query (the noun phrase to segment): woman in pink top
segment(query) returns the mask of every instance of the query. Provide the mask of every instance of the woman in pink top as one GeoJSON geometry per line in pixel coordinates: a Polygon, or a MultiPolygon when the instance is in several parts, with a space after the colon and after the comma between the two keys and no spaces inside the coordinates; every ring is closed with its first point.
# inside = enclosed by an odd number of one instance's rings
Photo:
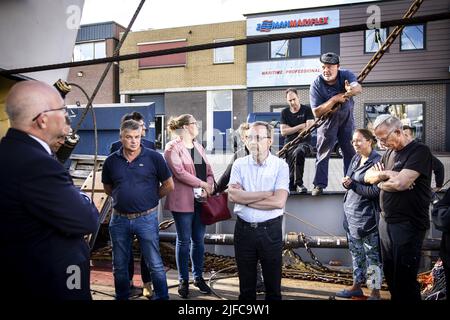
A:
{"type": "Polygon", "coordinates": [[[194,188],[201,192],[201,198],[205,199],[212,191],[214,180],[213,173],[204,149],[195,139],[199,133],[196,120],[191,114],[185,114],[169,119],[168,130],[175,138],[166,145],[164,156],[172,172],[175,188],[170,194],[166,196],[165,209],[170,210],[174,218],[177,232],[176,249],[176,259],[180,282],[178,290],[178,294],[183,298],[187,298],[189,293],[189,258],[191,254],[192,269],[194,280],[194,284],[202,293],[209,294],[211,290],[205,282],[203,278],[204,250],[204,243],[205,225],[200,221],[201,203],[194,199],[194,188]]]}

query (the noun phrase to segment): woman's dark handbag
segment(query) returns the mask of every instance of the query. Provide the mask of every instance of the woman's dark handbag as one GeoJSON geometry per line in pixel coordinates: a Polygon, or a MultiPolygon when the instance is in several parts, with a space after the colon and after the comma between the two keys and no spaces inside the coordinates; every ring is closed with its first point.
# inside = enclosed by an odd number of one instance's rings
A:
{"type": "Polygon", "coordinates": [[[206,225],[210,225],[220,221],[226,220],[231,218],[231,214],[228,205],[228,195],[225,191],[221,193],[215,194],[207,198],[206,202],[202,202],[202,210],[200,216],[202,223],[206,225]]]}

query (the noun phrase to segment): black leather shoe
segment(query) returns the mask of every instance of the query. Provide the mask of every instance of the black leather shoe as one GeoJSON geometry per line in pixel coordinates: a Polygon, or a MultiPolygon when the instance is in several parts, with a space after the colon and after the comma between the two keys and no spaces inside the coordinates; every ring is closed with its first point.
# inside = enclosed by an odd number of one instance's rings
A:
{"type": "Polygon", "coordinates": [[[204,294],[210,294],[211,292],[211,290],[209,286],[208,286],[203,278],[196,278],[194,282],[194,287],[195,285],[198,289],[199,287],[199,291],[204,294]]]}
{"type": "Polygon", "coordinates": [[[256,288],[256,292],[259,293],[265,293],[265,290],[266,292],[265,286],[263,281],[258,279],[257,281],[256,288]]]}
{"type": "Polygon", "coordinates": [[[182,298],[186,299],[188,297],[189,293],[189,284],[188,280],[180,280],[180,282],[178,288],[178,295],[182,298]]]}

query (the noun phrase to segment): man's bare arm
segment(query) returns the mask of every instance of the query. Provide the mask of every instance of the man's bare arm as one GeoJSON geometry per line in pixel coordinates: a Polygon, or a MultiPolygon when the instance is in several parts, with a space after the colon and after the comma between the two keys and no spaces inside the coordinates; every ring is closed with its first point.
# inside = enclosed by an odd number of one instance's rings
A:
{"type": "Polygon", "coordinates": [[[312,109],[313,113],[316,118],[319,118],[324,114],[331,110],[333,106],[337,104],[338,103],[345,103],[348,99],[348,98],[344,93],[340,93],[330,98],[329,100],[317,107],[312,109]]]}
{"type": "Polygon", "coordinates": [[[112,196],[112,185],[108,184],[103,184],[104,190],[107,195],[112,196]]]}
{"type": "Polygon", "coordinates": [[[305,130],[311,126],[314,122],[314,120],[307,120],[306,122],[293,127],[288,126],[290,125],[285,124],[281,124],[280,127],[280,131],[282,136],[292,135],[293,134],[298,133],[305,130]]]}
{"type": "Polygon", "coordinates": [[[362,91],[362,86],[358,83],[357,82],[349,84],[348,80],[345,80],[345,82],[346,96],[351,97],[360,94],[362,91]]]}
{"type": "Polygon", "coordinates": [[[392,175],[389,179],[378,184],[379,188],[385,191],[391,192],[395,192],[404,191],[412,188],[415,181],[420,175],[420,173],[416,171],[408,169],[403,169],[394,175],[392,175]]]}
{"type": "Polygon", "coordinates": [[[280,209],[284,208],[288,195],[288,191],[281,189],[279,189],[274,192],[272,196],[266,198],[266,199],[255,202],[248,204],[249,207],[262,210],[267,210],[280,209]]]}
{"type": "Polygon", "coordinates": [[[286,124],[281,124],[280,127],[280,131],[282,136],[292,135],[301,131],[305,128],[306,128],[306,123],[303,123],[296,126],[292,127],[286,124]]]}
{"type": "Polygon", "coordinates": [[[163,184],[160,185],[158,193],[159,193],[159,197],[162,198],[174,190],[174,185],[173,178],[171,177],[166,180],[161,183],[163,184]]]}
{"type": "Polygon", "coordinates": [[[389,170],[384,170],[384,166],[382,162],[379,162],[375,164],[366,172],[364,179],[365,182],[371,184],[377,184],[383,181],[385,181],[398,175],[400,173],[395,171],[389,170]]]}

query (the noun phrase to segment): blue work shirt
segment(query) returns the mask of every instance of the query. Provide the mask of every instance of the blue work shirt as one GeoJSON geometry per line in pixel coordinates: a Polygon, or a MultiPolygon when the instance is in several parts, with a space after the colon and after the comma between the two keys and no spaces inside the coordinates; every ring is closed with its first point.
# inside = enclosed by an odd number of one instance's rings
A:
{"type": "Polygon", "coordinates": [[[123,155],[123,147],[111,154],[104,162],[102,173],[102,183],[112,185],[113,207],[120,212],[127,213],[133,213],[142,212],[157,206],[159,201],[159,187],[162,182],[170,178],[172,175],[162,155],[155,151],[145,148],[141,148],[140,154],[130,163],[123,155]]]}
{"type": "MultiPolygon", "coordinates": [[[[333,85],[328,85],[324,80],[322,75],[319,75],[310,86],[310,105],[312,109],[316,108],[327,101],[334,96],[340,93],[345,93],[345,79],[350,83],[357,81],[356,77],[351,71],[343,69],[338,69],[337,82],[333,85]]],[[[351,96],[348,101],[343,104],[340,108],[331,118],[335,116],[339,113],[343,113],[348,114],[348,112],[353,112],[354,100],[351,96]]]]}

